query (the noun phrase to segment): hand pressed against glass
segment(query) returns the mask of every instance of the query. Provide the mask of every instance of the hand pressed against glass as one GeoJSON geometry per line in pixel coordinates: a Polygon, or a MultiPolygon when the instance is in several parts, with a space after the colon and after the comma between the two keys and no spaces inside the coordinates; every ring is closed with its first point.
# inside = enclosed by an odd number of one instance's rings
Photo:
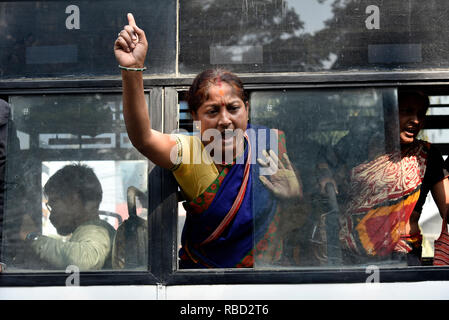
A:
{"type": "Polygon", "coordinates": [[[257,160],[262,167],[270,167],[269,163],[272,162],[271,168],[272,167],[278,168],[274,174],[267,176],[259,176],[259,178],[264,185],[278,198],[285,199],[301,199],[303,195],[302,188],[302,184],[295,172],[292,166],[287,154],[283,154],[283,160],[279,159],[275,153],[270,150],[269,152],[263,151],[263,154],[266,160],[258,158],[257,160]]]}

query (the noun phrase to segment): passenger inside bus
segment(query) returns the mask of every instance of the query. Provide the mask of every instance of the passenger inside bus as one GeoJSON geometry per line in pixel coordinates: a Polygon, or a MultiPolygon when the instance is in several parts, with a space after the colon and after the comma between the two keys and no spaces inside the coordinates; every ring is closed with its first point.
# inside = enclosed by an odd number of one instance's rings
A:
{"type": "MultiPolygon", "coordinates": [[[[421,265],[422,236],[418,224],[423,204],[429,191],[430,191],[442,217],[447,215],[449,207],[449,186],[448,173],[445,169],[441,152],[428,142],[418,139],[418,134],[423,127],[426,113],[429,107],[428,97],[418,91],[398,90],[400,152],[385,152],[375,147],[377,127],[372,129],[373,137],[365,144],[369,147],[363,152],[358,152],[356,161],[347,155],[352,151],[336,145],[331,163],[336,177],[344,175],[347,179],[335,179],[339,184],[339,190],[347,200],[343,205],[344,213],[341,219],[340,237],[342,244],[344,261],[348,264],[391,259],[403,261],[410,265],[421,265]]],[[[341,142],[347,139],[355,139],[350,133],[341,142]]]]}
{"type": "Polygon", "coordinates": [[[57,239],[40,234],[30,216],[25,215],[21,229],[20,236],[29,247],[31,253],[37,257],[40,267],[51,269],[65,269],[72,264],[82,270],[98,270],[104,268],[108,269],[112,268],[111,259],[111,251],[115,230],[110,224],[99,217],[99,206],[102,200],[102,190],[100,182],[92,169],[84,165],[73,164],[65,166],[52,175],[44,187],[44,193],[48,200],[46,204],[50,214],[50,220],[60,236],[71,236],[66,239],[57,239]]]}
{"type": "Polygon", "coordinates": [[[203,141],[195,135],[165,134],[151,129],[147,106],[144,97],[142,73],[148,45],[144,31],[137,27],[132,15],[128,14],[129,23],[119,34],[114,46],[115,55],[122,71],[124,116],[129,137],[138,150],[157,165],[172,171],[187,201],[183,204],[188,212],[182,235],[179,268],[235,267],[253,267],[254,259],[266,256],[269,262],[280,258],[282,244],[280,228],[282,222],[289,223],[282,217],[285,206],[300,205],[302,196],[301,183],[286,154],[284,137],[282,132],[248,124],[249,104],[241,80],[230,72],[222,70],[206,70],[195,78],[187,95],[190,112],[197,125],[203,141]]]}
{"type": "MultiPolygon", "coordinates": [[[[333,209],[329,196],[335,196],[338,192],[337,184],[323,154],[326,148],[318,142],[313,140],[308,137],[313,130],[309,127],[317,125],[313,114],[309,120],[306,115],[302,113],[301,120],[296,119],[293,125],[285,125],[284,129],[289,139],[289,146],[295,151],[289,155],[294,168],[300,171],[303,188],[303,200],[302,205],[288,208],[295,211],[288,216],[290,228],[283,228],[283,250],[282,266],[308,266],[327,265],[329,261],[325,223],[323,217],[328,216],[333,209]]],[[[282,119],[292,116],[288,114],[291,110],[286,106],[282,106],[282,113],[288,113],[280,115],[282,119]]],[[[335,225],[335,230],[339,227],[335,225]]]]}

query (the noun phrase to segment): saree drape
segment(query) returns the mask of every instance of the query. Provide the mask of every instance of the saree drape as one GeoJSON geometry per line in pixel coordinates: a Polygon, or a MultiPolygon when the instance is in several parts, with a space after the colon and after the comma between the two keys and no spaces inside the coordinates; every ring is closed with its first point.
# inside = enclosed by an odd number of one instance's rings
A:
{"type": "Polygon", "coordinates": [[[346,205],[345,212],[341,220],[340,238],[345,248],[351,252],[360,255],[375,256],[379,257],[386,256],[394,252],[401,252],[406,253],[412,250],[411,244],[416,240],[412,237],[405,237],[405,227],[418,200],[423,179],[425,174],[430,143],[419,140],[403,154],[398,153],[381,155],[371,161],[358,165],[351,170],[350,177],[349,199],[346,205]]]}
{"type": "MultiPolygon", "coordinates": [[[[269,146],[272,130],[257,126],[249,126],[254,134],[249,136],[245,147],[244,162],[237,158],[233,164],[226,166],[212,184],[197,198],[183,204],[187,212],[186,221],[183,230],[181,240],[182,246],[179,253],[180,260],[179,264],[180,268],[218,268],[241,267],[252,267],[254,262],[254,254],[262,254],[268,247],[272,248],[274,239],[273,235],[276,230],[279,220],[278,202],[259,180],[260,166],[255,159],[260,152],[260,146],[269,146]],[[223,220],[231,208],[242,185],[246,163],[250,161],[250,171],[245,193],[238,210],[233,219],[229,221],[220,235],[210,242],[204,243],[207,238],[213,233],[223,220]],[[249,145],[251,146],[253,157],[248,158],[249,145]],[[259,139],[265,139],[265,143],[260,143],[259,139]]],[[[282,133],[276,133],[281,142],[276,145],[280,157],[285,151],[285,141],[282,133]]],[[[276,254],[280,254],[280,250],[275,250],[276,254]]],[[[280,243],[274,245],[280,247],[280,243]]]]}

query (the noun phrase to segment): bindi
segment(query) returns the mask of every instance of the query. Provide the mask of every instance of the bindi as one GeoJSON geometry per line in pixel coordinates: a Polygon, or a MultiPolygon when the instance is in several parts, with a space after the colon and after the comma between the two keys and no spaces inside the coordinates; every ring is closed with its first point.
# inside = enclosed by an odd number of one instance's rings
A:
{"type": "MultiPolygon", "coordinates": [[[[221,77],[217,77],[216,82],[216,86],[220,88],[218,91],[218,93],[222,98],[224,95],[224,90],[222,88],[222,82],[221,77]]],[[[225,105],[223,101],[221,104],[223,106],[225,105]]]]}

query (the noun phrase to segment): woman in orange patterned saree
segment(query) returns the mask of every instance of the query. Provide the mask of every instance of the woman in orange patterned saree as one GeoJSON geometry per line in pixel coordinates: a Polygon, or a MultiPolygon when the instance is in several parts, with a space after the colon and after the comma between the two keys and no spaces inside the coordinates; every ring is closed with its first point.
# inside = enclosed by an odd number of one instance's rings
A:
{"type": "Polygon", "coordinates": [[[352,168],[349,177],[348,200],[345,205],[344,214],[341,218],[341,227],[340,236],[346,255],[351,260],[360,262],[362,257],[370,257],[376,259],[385,259],[393,255],[406,257],[409,265],[420,265],[422,236],[418,224],[422,206],[430,190],[441,215],[447,214],[449,206],[449,184],[441,153],[428,142],[417,139],[417,135],[423,127],[425,115],[429,106],[428,97],[417,91],[400,91],[398,95],[399,107],[399,127],[400,151],[379,155],[352,168]]]}

